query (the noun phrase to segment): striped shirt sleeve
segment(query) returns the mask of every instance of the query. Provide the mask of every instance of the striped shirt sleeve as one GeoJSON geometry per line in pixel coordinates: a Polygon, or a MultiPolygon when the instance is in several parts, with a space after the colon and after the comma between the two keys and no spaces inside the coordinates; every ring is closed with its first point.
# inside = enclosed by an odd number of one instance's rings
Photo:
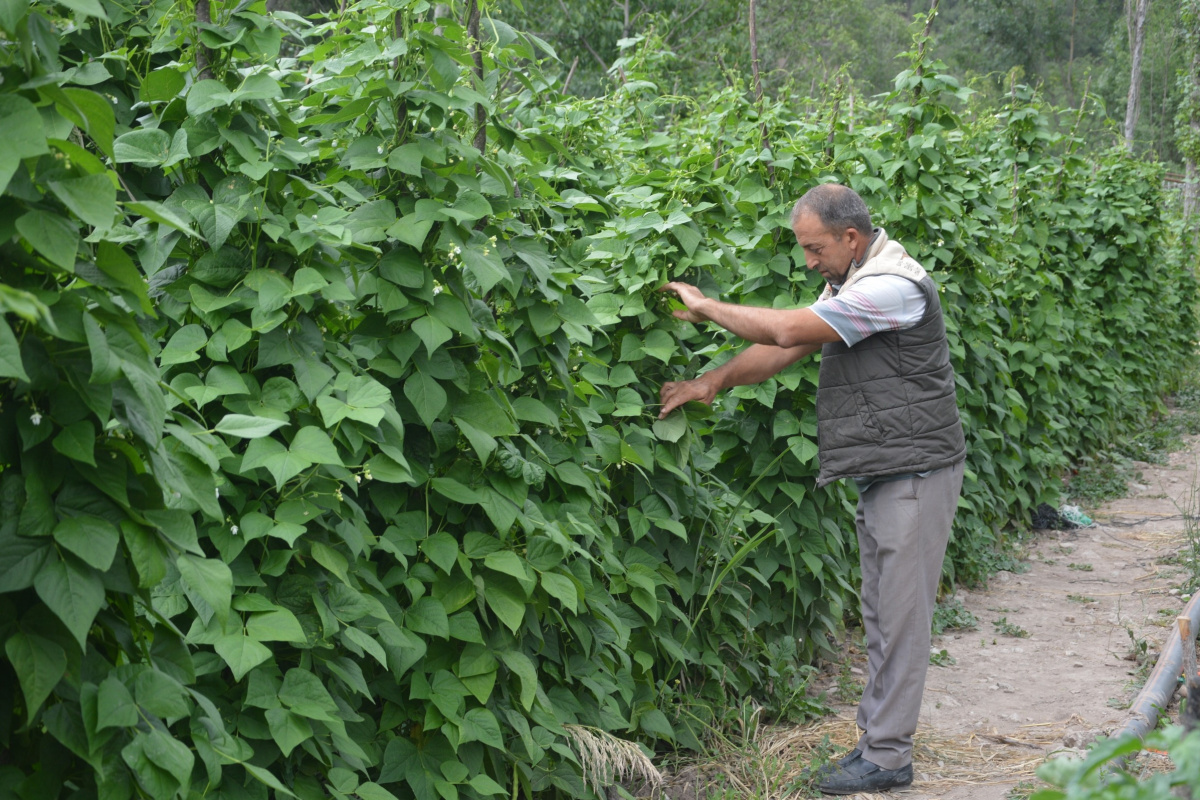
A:
{"type": "Polygon", "coordinates": [[[898,275],[877,275],[862,278],[851,288],[835,296],[820,300],[811,307],[814,312],[835,330],[847,346],[851,347],[875,333],[908,329],[917,324],[924,315],[926,308],[924,293],[916,283],[898,275]]]}

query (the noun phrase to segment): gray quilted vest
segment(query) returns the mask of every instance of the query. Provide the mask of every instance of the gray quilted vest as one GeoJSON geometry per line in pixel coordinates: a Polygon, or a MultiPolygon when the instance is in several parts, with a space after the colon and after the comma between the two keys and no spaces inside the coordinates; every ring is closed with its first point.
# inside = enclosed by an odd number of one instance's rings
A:
{"type": "Polygon", "coordinates": [[[820,364],[817,403],[820,470],[816,486],[820,487],[845,477],[874,477],[931,471],[954,464],[965,457],[965,442],[956,401],[954,372],[950,363],[945,325],[936,285],[928,275],[917,282],[926,297],[926,311],[919,324],[907,330],[875,333],[851,348],[840,342],[824,344],[820,364]]]}

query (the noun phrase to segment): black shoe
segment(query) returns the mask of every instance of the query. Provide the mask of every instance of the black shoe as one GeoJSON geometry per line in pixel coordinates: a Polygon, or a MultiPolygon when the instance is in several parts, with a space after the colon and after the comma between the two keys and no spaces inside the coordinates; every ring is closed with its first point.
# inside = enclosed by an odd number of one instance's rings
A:
{"type": "Polygon", "coordinates": [[[842,767],[846,766],[853,761],[859,758],[863,752],[857,747],[842,757],[836,760],[836,764],[842,767]]]}
{"type": "Polygon", "coordinates": [[[843,795],[876,792],[911,785],[913,777],[911,764],[892,770],[886,770],[860,756],[848,763],[839,765],[833,772],[821,775],[817,789],[826,794],[843,795]]]}

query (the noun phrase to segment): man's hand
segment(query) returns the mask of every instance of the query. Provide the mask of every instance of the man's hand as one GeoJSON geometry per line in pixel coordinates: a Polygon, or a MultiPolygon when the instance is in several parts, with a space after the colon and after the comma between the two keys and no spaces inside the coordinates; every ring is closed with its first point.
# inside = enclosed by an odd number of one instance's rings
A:
{"type": "Polygon", "coordinates": [[[672,312],[675,317],[693,323],[708,321],[709,317],[702,313],[701,307],[710,300],[694,286],[680,282],[670,282],[659,288],[660,292],[675,294],[686,307],[685,309],[677,309],[672,312]]]}
{"type": "Polygon", "coordinates": [[[697,401],[711,406],[718,391],[717,387],[703,377],[687,381],[663,383],[660,394],[663,405],[658,418],[663,419],[674,410],[691,401],[697,401]]]}

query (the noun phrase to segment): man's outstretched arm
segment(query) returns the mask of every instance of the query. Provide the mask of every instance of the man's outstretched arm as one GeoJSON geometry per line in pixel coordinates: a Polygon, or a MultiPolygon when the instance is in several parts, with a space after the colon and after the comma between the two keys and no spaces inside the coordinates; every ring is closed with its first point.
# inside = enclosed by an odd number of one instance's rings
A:
{"type": "Polygon", "coordinates": [[[659,418],[664,418],[675,409],[689,401],[698,401],[710,406],[719,392],[735,386],[755,384],[765,380],[804,357],[816,352],[820,347],[819,343],[787,348],[770,345],[754,344],[721,366],[707,372],[690,381],[670,382],[663,385],[661,391],[662,407],[659,418]]]}
{"type": "Polygon", "coordinates": [[[715,323],[747,341],[789,349],[801,346],[843,341],[841,337],[832,327],[809,308],[791,309],[774,309],[725,303],[705,297],[696,287],[686,283],[672,282],[663,286],[660,291],[674,293],[687,308],[673,311],[674,317],[695,323],[710,321],[715,323]]]}

